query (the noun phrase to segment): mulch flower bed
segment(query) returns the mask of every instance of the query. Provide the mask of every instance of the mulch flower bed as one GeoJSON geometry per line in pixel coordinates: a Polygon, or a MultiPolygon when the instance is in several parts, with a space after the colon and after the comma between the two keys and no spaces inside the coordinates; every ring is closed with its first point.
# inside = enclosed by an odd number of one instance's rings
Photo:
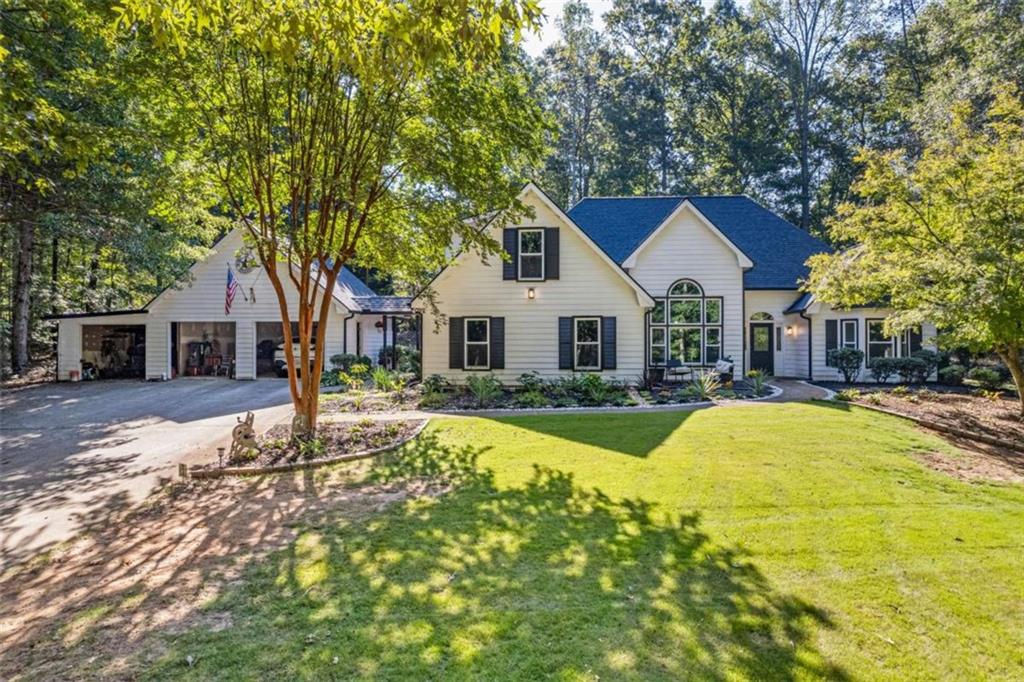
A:
{"type": "Polygon", "coordinates": [[[414,410],[418,409],[421,393],[417,386],[397,391],[386,392],[373,390],[363,391],[340,391],[320,394],[320,413],[325,415],[348,413],[389,413],[414,410]]]}
{"type": "MultiPolygon", "coordinates": [[[[643,389],[609,382],[594,394],[584,390],[569,390],[547,387],[543,391],[518,389],[503,387],[484,401],[464,387],[449,386],[443,391],[426,392],[422,386],[414,386],[398,391],[339,391],[321,395],[321,414],[359,413],[374,414],[416,410],[467,411],[485,409],[531,409],[597,407],[623,407],[686,404],[706,401],[685,385],[658,386],[652,389],[643,389]]],[[[736,381],[731,388],[718,390],[713,399],[751,400],[758,397],[747,381],[736,381]]],[[[766,387],[764,395],[771,394],[771,389],[766,387]]]]}
{"type": "MultiPolygon", "coordinates": [[[[664,386],[638,392],[645,403],[657,405],[703,402],[708,400],[696,394],[688,386],[664,386]]],[[[751,400],[762,396],[756,395],[751,385],[745,381],[735,381],[731,388],[720,389],[711,399],[724,399],[751,400]]],[[[771,389],[766,387],[763,395],[770,395],[771,389]]]]}
{"type": "MultiPolygon", "coordinates": [[[[864,384],[852,386],[855,398],[852,402],[881,407],[913,417],[939,422],[962,430],[986,435],[1024,447],[1024,421],[1020,417],[1019,404],[1015,396],[1005,391],[998,397],[988,397],[974,394],[966,387],[924,386],[904,387],[864,384]]],[[[851,386],[843,384],[821,383],[826,387],[839,391],[849,390],[851,386]]]]}
{"type": "Polygon", "coordinates": [[[364,419],[357,422],[333,423],[322,423],[318,426],[316,437],[310,441],[297,443],[290,438],[290,427],[286,425],[275,425],[258,440],[258,450],[255,457],[233,459],[224,463],[228,467],[262,467],[301,462],[313,462],[367,450],[384,448],[400,442],[409,436],[424,423],[420,420],[381,420],[364,419]]]}
{"type": "Polygon", "coordinates": [[[907,391],[877,390],[862,393],[854,402],[879,406],[914,417],[948,424],[959,429],[991,436],[1024,447],[1024,423],[1019,416],[1019,402],[1006,395],[996,399],[955,391],[941,391],[925,388],[907,391]]]}

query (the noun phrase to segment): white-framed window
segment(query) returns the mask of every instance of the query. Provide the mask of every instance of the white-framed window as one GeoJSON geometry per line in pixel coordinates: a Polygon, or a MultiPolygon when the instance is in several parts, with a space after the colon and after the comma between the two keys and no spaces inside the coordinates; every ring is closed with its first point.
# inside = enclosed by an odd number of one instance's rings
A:
{"type": "Polygon", "coordinates": [[[574,319],[574,368],[578,370],[599,370],[601,366],[601,322],[599,317],[581,317],[574,319]]]}
{"type": "Polygon", "coordinates": [[[545,275],[544,268],[544,229],[524,229],[518,231],[518,279],[528,281],[543,280],[545,275]]]}
{"type": "Polygon", "coordinates": [[[706,365],[715,363],[722,356],[723,318],[723,299],[719,297],[707,297],[698,282],[684,278],[670,285],[665,298],[655,300],[656,304],[649,317],[649,336],[650,342],[649,357],[651,366],[664,365],[671,361],[689,365],[706,365]]]}
{"type": "Polygon", "coordinates": [[[666,327],[650,327],[650,364],[655,365],[663,365],[666,360],[665,352],[666,350],[666,327]]]}
{"type": "Polygon", "coordinates": [[[896,344],[897,341],[895,337],[886,337],[884,333],[884,320],[867,320],[867,339],[866,358],[868,362],[874,359],[886,357],[895,357],[897,349],[896,344]]]}
{"type": "Polygon", "coordinates": [[[858,321],[854,319],[845,319],[840,321],[840,348],[847,348],[858,349],[858,321]]]}
{"type": "Polygon", "coordinates": [[[465,318],[464,323],[464,369],[490,369],[490,318],[465,318]]]}

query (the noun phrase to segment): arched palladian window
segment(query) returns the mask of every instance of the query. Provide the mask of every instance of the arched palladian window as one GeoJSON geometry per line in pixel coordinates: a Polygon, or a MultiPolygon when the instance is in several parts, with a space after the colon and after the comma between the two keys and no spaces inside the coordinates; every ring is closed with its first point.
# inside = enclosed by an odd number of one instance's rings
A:
{"type": "Polygon", "coordinates": [[[774,319],[772,315],[768,313],[764,312],[756,312],[751,315],[750,318],[751,321],[771,321],[774,319]]]}
{"type": "Polygon", "coordinates": [[[707,297],[702,287],[694,280],[682,279],[673,283],[668,289],[664,298],[655,298],[656,306],[649,315],[649,365],[662,366],[676,360],[685,365],[712,365],[721,357],[723,306],[721,297],[707,297]]]}

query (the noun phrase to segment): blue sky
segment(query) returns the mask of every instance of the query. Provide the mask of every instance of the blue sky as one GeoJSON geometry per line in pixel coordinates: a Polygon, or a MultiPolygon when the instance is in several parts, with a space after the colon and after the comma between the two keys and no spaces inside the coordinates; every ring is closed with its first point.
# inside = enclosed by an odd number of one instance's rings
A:
{"type": "MultiPolygon", "coordinates": [[[[526,34],[524,42],[524,47],[531,56],[539,56],[545,48],[557,40],[558,36],[558,29],[555,23],[555,19],[561,16],[567,0],[540,0],[540,4],[545,15],[544,24],[539,34],[526,34]]],[[[613,4],[612,0],[587,0],[586,4],[590,7],[593,15],[595,28],[603,29],[603,15],[610,10],[613,4]]]]}
{"type": "MultiPolygon", "coordinates": [[[[524,42],[524,46],[528,54],[535,57],[540,55],[545,48],[557,40],[559,31],[555,23],[556,18],[561,17],[566,0],[540,0],[540,5],[545,16],[543,26],[540,32],[535,34],[526,34],[524,42]]],[[[603,15],[613,7],[613,0],[586,0],[586,4],[590,7],[594,20],[594,27],[600,30],[604,29],[603,15]]],[[[714,5],[714,0],[701,0],[706,10],[714,5]]],[[[738,6],[746,6],[746,0],[739,0],[738,6]]]]}

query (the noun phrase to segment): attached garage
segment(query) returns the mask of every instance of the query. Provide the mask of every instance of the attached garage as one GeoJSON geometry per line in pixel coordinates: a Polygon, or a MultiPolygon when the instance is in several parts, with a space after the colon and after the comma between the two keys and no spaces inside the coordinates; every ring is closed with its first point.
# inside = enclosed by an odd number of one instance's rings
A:
{"type": "MultiPolygon", "coordinates": [[[[64,381],[89,378],[137,377],[150,380],[195,377],[214,377],[244,379],[277,375],[285,339],[280,321],[280,308],[276,291],[260,268],[243,267],[235,257],[246,248],[240,230],[234,230],[220,240],[205,259],[195,263],[177,284],[166,288],[140,309],[90,313],[70,313],[48,316],[58,324],[57,380],[64,381]],[[238,286],[231,291],[226,288],[226,272],[231,271],[238,286]],[[83,366],[95,371],[87,376],[83,372],[83,366]]],[[[346,268],[331,293],[324,341],[326,358],[359,347],[375,359],[386,329],[377,306],[392,304],[395,297],[379,297],[346,268]]],[[[298,295],[290,280],[283,281],[292,318],[296,316],[298,295]]],[[[298,336],[294,323],[292,337],[298,336]]]]}
{"type": "Polygon", "coordinates": [[[236,366],[236,326],[234,322],[188,321],[188,322],[171,322],[172,349],[172,376],[194,377],[201,376],[213,376],[234,377],[236,366]]]}
{"type": "Polygon", "coordinates": [[[145,352],[146,326],[141,324],[83,324],[81,328],[81,354],[82,378],[119,379],[128,378],[141,379],[145,377],[145,352]]]}

